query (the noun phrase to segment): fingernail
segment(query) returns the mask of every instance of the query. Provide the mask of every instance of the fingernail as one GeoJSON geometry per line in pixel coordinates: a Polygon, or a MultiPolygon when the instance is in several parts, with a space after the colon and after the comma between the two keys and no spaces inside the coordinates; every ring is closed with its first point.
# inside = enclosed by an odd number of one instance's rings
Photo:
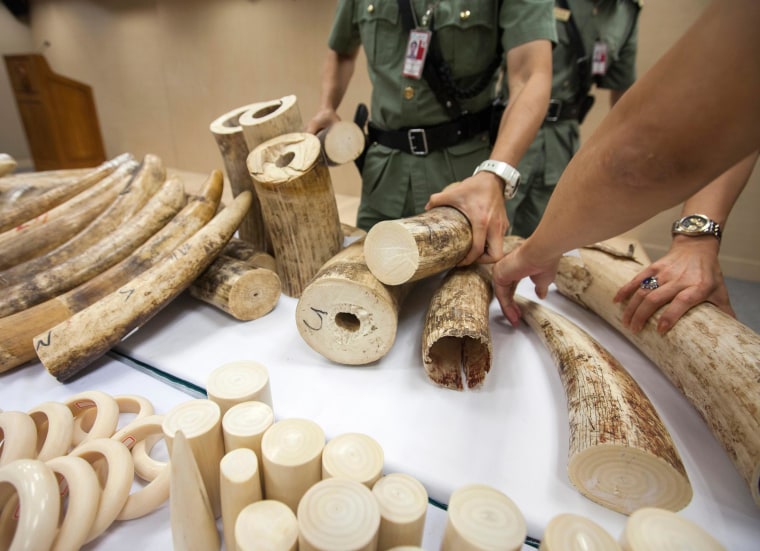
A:
{"type": "Polygon", "coordinates": [[[670,328],[670,324],[665,320],[660,320],[657,326],[657,330],[659,333],[663,333],[667,332],[670,328]]]}

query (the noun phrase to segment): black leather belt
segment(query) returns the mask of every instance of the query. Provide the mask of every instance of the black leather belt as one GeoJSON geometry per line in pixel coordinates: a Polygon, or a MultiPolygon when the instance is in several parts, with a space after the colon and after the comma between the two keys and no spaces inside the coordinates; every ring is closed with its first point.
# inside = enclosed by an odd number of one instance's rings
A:
{"type": "Polygon", "coordinates": [[[376,142],[387,147],[400,150],[414,155],[423,156],[435,151],[450,147],[489,130],[491,114],[491,107],[473,114],[466,114],[452,121],[433,126],[413,128],[404,128],[396,130],[383,130],[369,122],[368,127],[368,136],[370,143],[376,142]]]}
{"type": "Polygon", "coordinates": [[[545,121],[550,123],[555,122],[569,120],[579,121],[582,107],[581,102],[571,103],[551,98],[545,119],[545,121]]]}

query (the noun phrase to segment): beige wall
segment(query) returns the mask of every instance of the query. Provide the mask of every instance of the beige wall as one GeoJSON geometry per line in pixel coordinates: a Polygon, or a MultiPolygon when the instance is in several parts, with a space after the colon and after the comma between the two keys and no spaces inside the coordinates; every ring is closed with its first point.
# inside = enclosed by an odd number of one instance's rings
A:
{"type": "MultiPolygon", "coordinates": [[[[108,156],[128,151],[140,156],[149,152],[162,156],[167,165],[190,171],[207,172],[223,165],[207,125],[218,116],[241,105],[297,94],[302,117],[307,121],[317,108],[320,75],[326,40],[336,0],[34,0],[30,28],[21,26],[0,6],[0,52],[9,53],[28,51],[48,41],[45,54],[54,71],[92,85],[108,156]]],[[[760,174],[755,174],[734,210],[724,238],[721,258],[726,274],[760,281],[760,255],[753,241],[760,236],[760,220],[751,209],[760,203],[760,174]]],[[[639,74],[643,73],[680,35],[705,6],[708,0],[669,0],[665,2],[647,2],[641,16],[639,74]]],[[[7,82],[7,74],[0,75],[0,123],[2,127],[1,149],[20,157],[29,156],[7,82]]],[[[673,208],[634,230],[655,258],[669,245],[669,227],[678,210],[673,208]]],[[[358,101],[369,102],[369,85],[362,55],[356,75],[341,108],[342,117],[350,119],[358,101]]],[[[359,194],[359,179],[353,165],[332,170],[336,192],[355,195],[359,194]]],[[[606,112],[607,98],[600,94],[593,112],[582,131],[587,136],[606,112]]]]}

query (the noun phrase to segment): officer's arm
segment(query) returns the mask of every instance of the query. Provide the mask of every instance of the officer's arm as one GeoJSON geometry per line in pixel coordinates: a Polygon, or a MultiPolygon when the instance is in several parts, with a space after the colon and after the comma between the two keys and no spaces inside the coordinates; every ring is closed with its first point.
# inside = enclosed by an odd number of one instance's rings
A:
{"type": "Polygon", "coordinates": [[[359,49],[347,54],[341,54],[329,48],[324,64],[322,75],[320,107],[317,113],[307,126],[306,131],[315,133],[340,119],[336,111],[344,96],[354,72],[355,64],[359,49]]]}

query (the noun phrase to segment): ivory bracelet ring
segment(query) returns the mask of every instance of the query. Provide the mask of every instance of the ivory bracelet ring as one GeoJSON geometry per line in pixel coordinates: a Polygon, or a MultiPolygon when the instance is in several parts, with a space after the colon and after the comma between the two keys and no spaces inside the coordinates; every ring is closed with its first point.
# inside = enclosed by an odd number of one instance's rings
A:
{"type": "Polygon", "coordinates": [[[30,416],[25,413],[17,411],[5,411],[0,414],[0,439],[3,445],[0,449],[0,468],[18,459],[32,459],[36,457],[37,441],[37,431],[35,423],[30,416]]]}
{"type": "Polygon", "coordinates": [[[71,452],[70,455],[81,457],[89,462],[98,474],[99,481],[102,488],[102,494],[97,514],[85,543],[89,542],[101,535],[117,517],[128,499],[134,477],[134,467],[130,451],[123,444],[109,438],[98,438],[84,442],[71,452]],[[95,464],[103,457],[107,464],[107,472],[105,480],[101,480],[102,474],[95,464]]]}
{"type": "MultiPolygon", "coordinates": [[[[60,511],[60,504],[58,484],[53,471],[42,462],[35,459],[18,459],[0,468],[0,511],[18,494],[18,505],[19,519],[8,550],[13,551],[44,549],[50,548],[56,536],[60,511]]],[[[0,527],[0,533],[5,531],[4,527],[0,527]]]]}
{"type": "Polygon", "coordinates": [[[89,463],[84,458],[73,456],[60,456],[49,460],[45,463],[53,472],[61,477],[60,488],[61,502],[68,493],[68,502],[63,520],[60,526],[51,551],[63,551],[82,548],[94,522],[101,497],[101,490],[97,475],[89,463]]]}
{"type": "Polygon", "coordinates": [[[73,414],[67,406],[59,402],[48,401],[40,404],[28,411],[29,415],[35,423],[37,432],[37,458],[41,461],[47,461],[56,457],[66,455],[71,447],[73,431],[73,414]]]}
{"type": "Polygon", "coordinates": [[[94,391],[84,391],[69,398],[65,403],[74,416],[75,420],[90,408],[96,408],[96,415],[88,432],[79,436],[75,430],[71,443],[75,447],[86,441],[98,438],[108,438],[115,432],[119,417],[119,405],[113,397],[105,392],[93,390],[94,391]]]}
{"type": "MultiPolygon", "coordinates": [[[[151,512],[157,508],[169,498],[169,481],[170,471],[168,463],[165,463],[163,468],[156,477],[141,489],[130,495],[116,518],[118,520],[129,520],[141,517],[151,512]]],[[[112,440],[120,442],[130,449],[138,443],[155,434],[163,434],[162,424],[164,415],[151,415],[137,420],[129,424],[112,436],[112,440]]]]}

